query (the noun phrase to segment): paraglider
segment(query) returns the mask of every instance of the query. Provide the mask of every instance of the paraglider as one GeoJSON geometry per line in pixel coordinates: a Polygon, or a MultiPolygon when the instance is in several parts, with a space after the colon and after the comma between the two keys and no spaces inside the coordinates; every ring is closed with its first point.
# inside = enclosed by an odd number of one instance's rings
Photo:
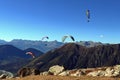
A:
{"type": "MultiPolygon", "coordinates": [[[[47,36],[43,37],[42,37],[41,41],[43,41],[45,39],[49,39],[49,37],[47,36]]],[[[47,46],[46,42],[45,45],[46,46],[47,46]]]]}
{"type": "Polygon", "coordinates": [[[46,37],[46,39],[50,39],[48,38],[50,37],[46,36],[42,38],[42,42],[46,37]]]}
{"type": "Polygon", "coordinates": [[[90,10],[87,10],[86,13],[88,23],[90,20],[90,10]]]}
{"type": "Polygon", "coordinates": [[[35,55],[31,52],[26,52],[26,54],[28,54],[32,56],[34,59],[35,57],[35,55]]]}
{"type": "Polygon", "coordinates": [[[75,41],[74,37],[70,35],[66,35],[68,36],[63,36],[62,38],[62,42],[64,42],[67,37],[68,39],[68,37],[72,39],[72,41],[75,41]]]}

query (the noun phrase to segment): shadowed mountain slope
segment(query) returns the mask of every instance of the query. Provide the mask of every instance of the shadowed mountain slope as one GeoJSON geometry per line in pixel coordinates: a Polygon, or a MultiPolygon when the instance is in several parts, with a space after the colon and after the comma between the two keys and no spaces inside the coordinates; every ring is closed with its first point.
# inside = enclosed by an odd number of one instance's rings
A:
{"type": "Polygon", "coordinates": [[[32,57],[25,54],[27,50],[28,52],[28,50],[34,52],[34,54],[38,54],[36,56],[37,58],[39,54],[39,56],[44,53],[42,53],[42,52],[35,49],[28,49],[24,50],[24,51],[15,47],[11,45],[0,45],[0,70],[4,70],[9,71],[14,73],[20,68],[25,65],[32,60],[33,60],[32,57]]]}
{"type": "Polygon", "coordinates": [[[36,67],[40,69],[40,71],[45,71],[49,69],[49,67],[53,66],[54,65],[63,65],[65,68],[66,69],[83,68],[92,67],[111,66],[116,65],[116,64],[120,64],[120,44],[103,45],[101,45],[94,47],[89,47],[89,48],[75,44],[76,43],[68,43],[57,49],[53,50],[50,51],[37,58],[28,64],[27,66],[36,67]]]}

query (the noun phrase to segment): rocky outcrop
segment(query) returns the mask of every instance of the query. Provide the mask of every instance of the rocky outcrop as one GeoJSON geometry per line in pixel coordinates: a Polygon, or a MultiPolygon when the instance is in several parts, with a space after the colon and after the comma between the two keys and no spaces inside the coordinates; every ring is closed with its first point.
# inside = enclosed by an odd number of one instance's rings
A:
{"type": "Polygon", "coordinates": [[[34,68],[24,67],[26,68],[20,68],[22,69],[18,70],[17,74],[19,75],[17,76],[24,77],[30,75],[36,75],[40,74],[39,70],[34,68]]]}
{"type": "MultiPolygon", "coordinates": [[[[109,67],[103,67],[91,68],[79,69],[65,70],[63,66],[55,65],[51,67],[50,67],[48,71],[43,72],[39,73],[39,70],[32,68],[28,68],[28,67],[20,69],[18,72],[18,74],[20,77],[24,77],[30,75],[50,75],[65,76],[78,76],[76,77],[85,76],[91,76],[95,77],[93,76],[108,77],[120,77],[120,65],[113,66],[109,67]]],[[[1,78],[3,78],[6,76],[3,74],[1,78]]]]}
{"type": "Polygon", "coordinates": [[[48,71],[40,73],[40,75],[53,75],[66,76],[79,76],[77,77],[82,76],[84,76],[82,75],[87,76],[97,76],[104,77],[102,76],[113,77],[120,77],[120,65],[118,65],[111,67],[103,67],[93,68],[79,69],[67,70],[63,70],[62,67],[57,65],[58,69],[52,69],[56,67],[54,66],[49,68],[51,69],[52,68],[51,72],[54,73],[52,74],[49,72],[51,71],[48,71]],[[56,72],[60,72],[58,73],[56,75],[56,72]]]}
{"type": "Polygon", "coordinates": [[[63,71],[64,69],[64,67],[62,66],[57,65],[50,67],[48,72],[51,74],[56,75],[57,75],[63,71]]]}
{"type": "Polygon", "coordinates": [[[40,75],[57,75],[64,71],[64,67],[63,66],[55,65],[51,67],[50,67],[48,71],[42,72],[41,71],[40,75]]]}
{"type": "Polygon", "coordinates": [[[0,79],[4,79],[13,78],[14,76],[12,73],[4,70],[0,70],[0,79]]]}

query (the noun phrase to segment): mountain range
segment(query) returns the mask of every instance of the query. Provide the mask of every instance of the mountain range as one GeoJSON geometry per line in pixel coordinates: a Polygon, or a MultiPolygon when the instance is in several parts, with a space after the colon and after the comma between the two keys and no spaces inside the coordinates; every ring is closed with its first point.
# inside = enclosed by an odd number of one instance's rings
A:
{"type": "Polygon", "coordinates": [[[3,40],[0,40],[0,45],[2,45],[7,44],[12,45],[20,49],[24,50],[29,48],[33,48],[41,51],[45,53],[46,52],[55,48],[57,48],[63,45],[63,43],[61,42],[55,41],[57,40],[53,41],[39,41],[35,40],[37,41],[29,40],[16,39],[12,39],[14,40],[8,42],[3,40]]]}
{"type": "MultiPolygon", "coordinates": [[[[8,42],[3,40],[0,40],[0,45],[2,45],[7,44],[12,45],[20,49],[24,50],[29,48],[33,48],[41,51],[44,53],[45,53],[53,49],[58,48],[62,46],[68,42],[63,43],[63,42],[56,41],[58,40],[52,41],[39,41],[35,40],[37,41],[31,40],[27,40],[17,39],[13,39],[13,40],[8,42]]],[[[86,41],[76,41],[78,42],[73,42],[79,44],[80,45],[88,47],[92,47],[100,45],[102,45],[104,44],[100,42],[86,41]]]]}
{"type": "MultiPolygon", "coordinates": [[[[65,66],[66,69],[81,68],[90,67],[94,67],[101,66],[104,64],[100,62],[99,63],[97,56],[99,56],[100,57],[103,50],[106,50],[106,53],[108,50],[108,52],[112,49],[104,48],[100,50],[99,51],[97,48],[104,46],[112,46],[109,44],[104,44],[100,42],[87,41],[83,41],[70,43],[64,43],[56,41],[35,41],[29,40],[15,39],[9,42],[2,40],[0,40],[0,69],[9,71],[14,73],[20,68],[26,65],[26,66],[30,66],[39,68],[42,71],[46,70],[51,66],[57,64],[65,66]],[[30,52],[35,53],[36,58],[34,59],[29,55],[24,54],[27,52],[30,52]],[[94,64],[89,62],[90,61],[93,59],[93,61],[96,61],[94,64]],[[95,60],[93,58],[95,58],[97,59],[97,61],[95,60]],[[98,50],[98,53],[97,53],[97,50],[98,50]],[[83,63],[82,64],[82,65],[79,64],[83,63]],[[88,55],[91,54],[93,55],[88,55]],[[89,59],[91,60],[88,60],[89,59]]],[[[103,57],[105,56],[103,55],[101,56],[103,57]]]]}

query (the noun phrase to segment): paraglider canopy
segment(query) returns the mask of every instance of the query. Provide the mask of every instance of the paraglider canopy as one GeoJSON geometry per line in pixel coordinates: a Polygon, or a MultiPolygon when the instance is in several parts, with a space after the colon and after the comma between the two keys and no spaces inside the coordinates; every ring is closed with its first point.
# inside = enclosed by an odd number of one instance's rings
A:
{"type": "Polygon", "coordinates": [[[48,39],[50,38],[47,36],[43,37],[42,38],[41,40],[43,41],[45,38],[48,39]]]}
{"type": "Polygon", "coordinates": [[[34,59],[35,57],[35,55],[31,52],[26,52],[26,54],[28,54],[32,56],[34,59]]]}
{"type": "Polygon", "coordinates": [[[67,39],[65,38],[69,38],[73,40],[71,41],[75,41],[74,37],[70,35],[67,35],[62,37],[62,42],[63,42],[67,39]]]}
{"type": "Polygon", "coordinates": [[[87,20],[89,23],[90,19],[90,10],[87,9],[86,12],[87,20]]]}

